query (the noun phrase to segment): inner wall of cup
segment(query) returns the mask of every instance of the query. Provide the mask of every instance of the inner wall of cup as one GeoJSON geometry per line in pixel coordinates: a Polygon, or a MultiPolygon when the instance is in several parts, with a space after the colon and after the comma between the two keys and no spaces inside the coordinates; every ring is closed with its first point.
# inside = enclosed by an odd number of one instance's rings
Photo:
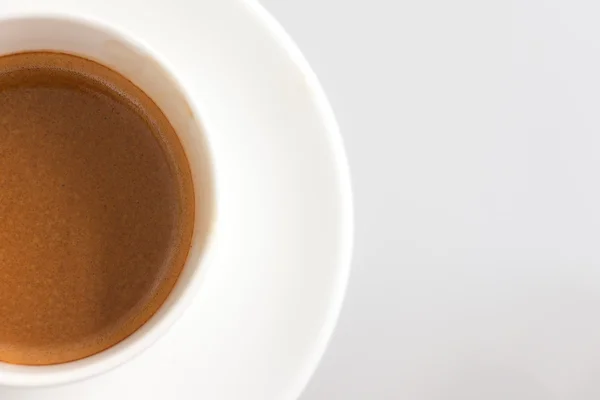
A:
{"type": "Polygon", "coordinates": [[[176,286],[165,303],[154,317],[134,335],[143,334],[149,330],[154,320],[165,313],[185,289],[186,284],[197,271],[212,227],[214,208],[214,195],[210,159],[202,127],[192,107],[182,89],[172,75],[163,68],[157,59],[119,34],[86,22],[51,17],[53,18],[25,18],[0,20],[0,55],[29,51],[57,51],[81,56],[98,62],[120,73],[142,89],[160,107],[175,129],[186,153],[191,169],[194,183],[196,204],[194,236],[188,260],[176,286]]]}

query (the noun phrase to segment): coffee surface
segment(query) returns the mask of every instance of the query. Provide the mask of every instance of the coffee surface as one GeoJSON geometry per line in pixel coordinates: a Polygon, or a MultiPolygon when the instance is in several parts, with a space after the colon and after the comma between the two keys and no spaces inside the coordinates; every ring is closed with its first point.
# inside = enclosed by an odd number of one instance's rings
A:
{"type": "Polygon", "coordinates": [[[90,356],[118,343],[144,324],[159,308],[173,287],[184,265],[191,242],[194,216],[192,180],[187,160],[174,130],[160,110],[143,92],[122,76],[102,65],[72,55],[37,52],[0,57],[0,361],[17,364],[40,365],[62,363],[90,356]]]}

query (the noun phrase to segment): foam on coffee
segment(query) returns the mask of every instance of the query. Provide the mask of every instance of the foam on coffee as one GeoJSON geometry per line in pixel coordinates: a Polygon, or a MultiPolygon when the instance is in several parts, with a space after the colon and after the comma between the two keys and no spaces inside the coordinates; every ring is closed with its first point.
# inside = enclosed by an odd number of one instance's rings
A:
{"type": "Polygon", "coordinates": [[[157,311],[169,294],[183,268],[191,244],[194,220],[194,191],[190,169],[183,149],[169,121],[152,100],[126,78],[98,63],[71,55],[47,52],[33,52],[0,57],[0,361],[17,364],[44,365],[68,362],[95,354],[120,342],[139,328],[157,311]]]}

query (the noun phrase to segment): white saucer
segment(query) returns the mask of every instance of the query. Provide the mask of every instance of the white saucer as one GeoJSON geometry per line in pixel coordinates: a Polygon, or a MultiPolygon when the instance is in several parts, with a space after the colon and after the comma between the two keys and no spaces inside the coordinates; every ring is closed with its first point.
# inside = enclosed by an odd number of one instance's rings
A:
{"type": "Polygon", "coordinates": [[[210,130],[216,166],[226,178],[217,183],[220,198],[216,256],[199,295],[184,317],[156,345],[125,366],[97,378],[67,386],[32,390],[0,389],[1,400],[137,399],[278,400],[297,398],[316,367],[334,327],[347,283],[352,239],[352,209],[348,168],[334,117],[314,75],[298,51],[276,22],[256,3],[232,0],[87,0],[22,0],[3,5],[3,11],[71,14],[110,22],[117,28],[137,37],[171,61],[170,67],[191,91],[210,130]]]}

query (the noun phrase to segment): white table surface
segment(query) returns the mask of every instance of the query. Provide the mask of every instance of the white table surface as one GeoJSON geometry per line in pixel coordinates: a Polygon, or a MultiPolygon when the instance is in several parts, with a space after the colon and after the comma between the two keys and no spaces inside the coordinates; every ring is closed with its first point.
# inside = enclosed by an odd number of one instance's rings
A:
{"type": "Polygon", "coordinates": [[[321,80],[339,120],[352,170],[356,212],[356,241],[352,275],[346,301],[333,341],[301,400],[357,399],[464,400],[600,399],[600,324],[597,317],[600,306],[600,255],[597,249],[600,236],[600,188],[596,181],[600,167],[600,51],[599,2],[590,0],[524,0],[520,1],[436,0],[419,1],[261,0],[297,42],[321,80]]]}

